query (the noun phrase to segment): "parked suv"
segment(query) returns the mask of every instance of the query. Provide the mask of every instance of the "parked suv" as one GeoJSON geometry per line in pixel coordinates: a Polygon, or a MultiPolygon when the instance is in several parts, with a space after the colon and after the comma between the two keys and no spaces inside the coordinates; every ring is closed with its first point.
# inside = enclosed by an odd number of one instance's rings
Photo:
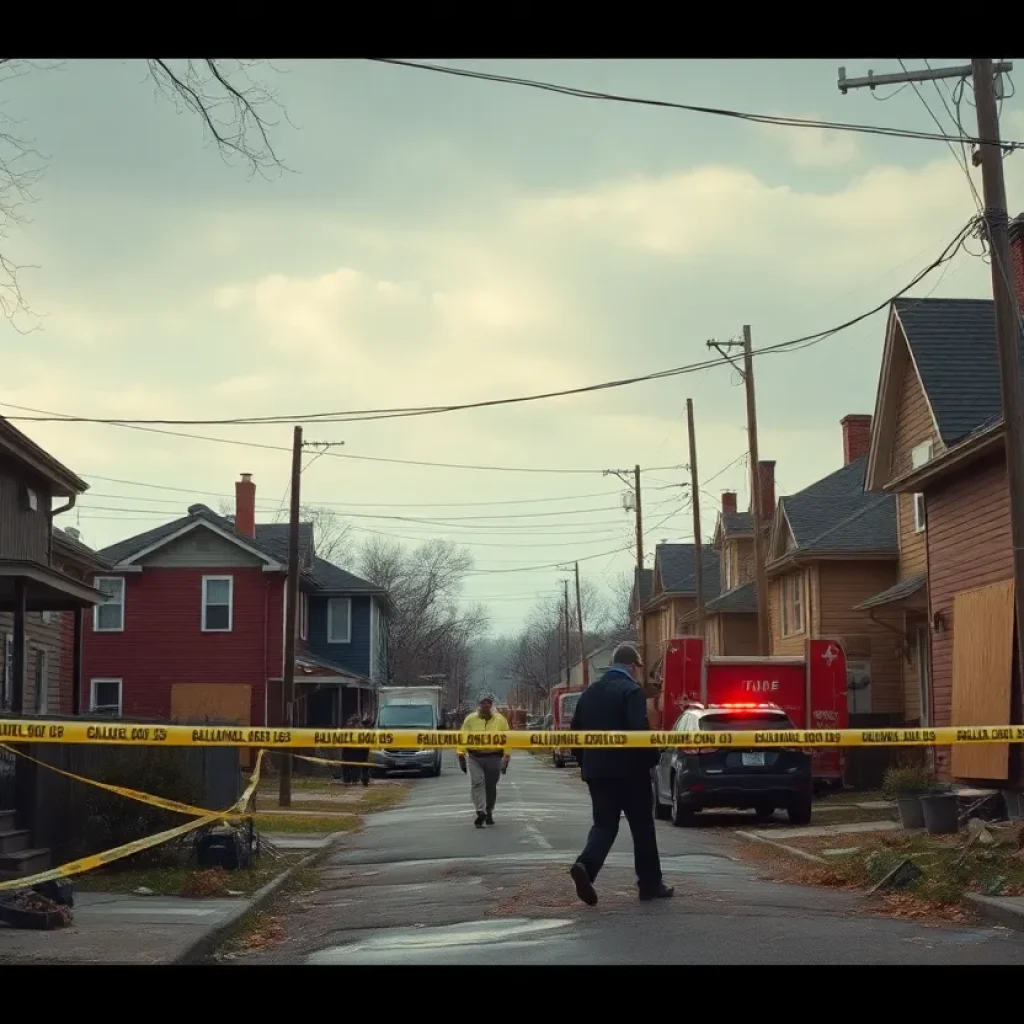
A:
{"type": "MultiPolygon", "coordinates": [[[[692,824],[696,813],[707,808],[753,809],[759,822],[768,820],[777,808],[785,808],[792,825],[808,825],[812,816],[811,752],[794,748],[751,748],[669,748],[662,751],[658,765],[653,771],[652,787],[655,814],[661,818],[670,818],[677,827],[692,824]]],[[[694,704],[687,708],[672,728],[677,732],[743,732],[796,730],[787,714],[775,704],[694,704]]]]}

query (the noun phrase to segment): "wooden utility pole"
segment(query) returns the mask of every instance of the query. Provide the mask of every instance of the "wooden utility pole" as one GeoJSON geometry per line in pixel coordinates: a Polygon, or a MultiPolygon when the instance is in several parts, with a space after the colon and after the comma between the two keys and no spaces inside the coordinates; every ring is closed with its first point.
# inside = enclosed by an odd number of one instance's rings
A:
{"type": "MultiPolygon", "coordinates": [[[[294,727],[295,687],[295,642],[298,592],[301,458],[303,447],[301,426],[295,426],[294,431],[291,476],[288,561],[286,589],[283,686],[282,690],[284,726],[288,729],[294,727]]],[[[292,756],[290,752],[284,752],[280,765],[279,790],[279,807],[291,807],[292,756]]]]}
{"type": "MultiPolygon", "coordinates": [[[[1008,214],[995,77],[1013,70],[1013,62],[994,63],[990,58],[975,58],[966,66],[875,76],[869,71],[867,78],[846,79],[845,68],[838,69],[840,92],[883,84],[901,84],[950,79],[972,79],[977,113],[978,136],[972,159],[974,164],[981,166],[984,206],[983,216],[991,252],[991,271],[1004,426],[1012,544],[1013,548],[1017,645],[1018,652],[1024,652],[1024,415],[1022,409],[1018,339],[1020,312],[1012,278],[1012,265],[1008,234],[1008,214]]],[[[1019,674],[1023,707],[1024,703],[1024,673],[1019,674]]]]}
{"type": "Polygon", "coordinates": [[[565,682],[567,687],[571,685],[571,659],[570,636],[570,620],[568,586],[568,579],[563,580],[564,589],[563,616],[565,664],[565,682]]]}
{"type": "Polygon", "coordinates": [[[694,543],[697,625],[698,636],[705,637],[705,607],[699,489],[699,483],[693,407],[692,400],[688,398],[686,403],[689,441],[689,454],[694,543]]]}
{"type": "Polygon", "coordinates": [[[578,562],[575,562],[575,583],[577,622],[580,641],[580,647],[582,667],[582,679],[584,688],[589,685],[589,668],[585,650],[585,640],[579,569],[578,562]]]}
{"type": "Polygon", "coordinates": [[[751,333],[749,325],[744,325],[742,342],[733,341],[722,343],[712,340],[707,343],[710,348],[715,348],[732,362],[727,350],[741,346],[743,350],[743,369],[734,365],[745,382],[749,461],[751,485],[751,510],[754,534],[755,578],[758,621],[758,638],[759,656],[770,656],[770,635],[766,565],[765,540],[762,530],[761,487],[751,333]]]}
{"type": "Polygon", "coordinates": [[[641,470],[638,463],[634,468],[634,494],[635,516],[636,550],[636,584],[638,592],[638,596],[641,600],[639,620],[639,638],[641,659],[643,663],[641,674],[641,685],[646,687],[649,681],[648,657],[646,631],[646,620],[642,605],[642,574],[644,567],[643,529],[641,483],[641,470]]]}

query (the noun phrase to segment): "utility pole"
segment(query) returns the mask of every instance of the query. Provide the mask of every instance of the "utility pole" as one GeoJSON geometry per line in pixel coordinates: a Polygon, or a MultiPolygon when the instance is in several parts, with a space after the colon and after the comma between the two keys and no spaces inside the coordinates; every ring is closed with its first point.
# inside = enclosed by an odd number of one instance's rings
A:
{"type": "MultiPolygon", "coordinates": [[[[642,597],[642,575],[644,567],[642,503],[640,475],[641,471],[638,463],[634,468],[635,529],[636,533],[636,584],[638,592],[638,597],[642,597]]],[[[639,634],[640,650],[642,665],[640,681],[646,692],[649,681],[648,657],[646,633],[646,618],[641,606],[639,621],[639,634]]]]}
{"type": "Polygon", "coordinates": [[[564,641],[565,663],[565,682],[567,687],[571,685],[571,665],[570,642],[570,621],[568,587],[568,579],[563,579],[564,591],[564,601],[563,605],[564,617],[564,641]]]}
{"type": "Polygon", "coordinates": [[[688,398],[686,403],[689,441],[689,454],[694,542],[697,624],[698,636],[705,637],[705,608],[699,490],[697,456],[694,421],[693,402],[688,398]]]}
{"type": "MultiPolygon", "coordinates": [[[[301,463],[303,447],[302,426],[295,426],[294,431],[291,476],[289,536],[284,647],[283,698],[283,717],[285,728],[290,730],[294,724],[295,686],[295,642],[299,570],[299,536],[301,463]]],[[[279,807],[291,807],[291,789],[293,760],[290,752],[283,752],[280,766],[279,789],[279,807]]]]}
{"type": "MultiPolygon", "coordinates": [[[[1012,543],[1014,554],[1015,609],[1018,652],[1024,652],[1024,419],[1022,409],[1018,339],[1020,314],[1012,279],[1012,267],[1008,233],[1008,213],[995,81],[997,76],[1013,70],[1012,62],[993,63],[992,58],[976,58],[969,66],[874,77],[870,71],[867,79],[846,79],[844,67],[839,71],[839,88],[845,94],[848,89],[880,84],[883,77],[895,84],[954,78],[972,78],[977,116],[978,140],[973,152],[973,164],[981,166],[984,204],[984,221],[991,251],[991,270],[1004,425],[1012,543]]],[[[1020,674],[1022,704],[1024,708],[1024,674],[1020,674]]]]}
{"type": "Polygon", "coordinates": [[[589,668],[585,650],[585,640],[579,569],[578,562],[575,562],[575,584],[577,617],[582,667],[582,679],[584,688],[589,685],[589,668]]]}
{"type": "Polygon", "coordinates": [[[722,343],[710,340],[707,346],[716,349],[732,362],[727,350],[737,347],[743,347],[743,365],[742,370],[733,363],[745,383],[750,478],[751,482],[751,510],[754,534],[755,580],[758,615],[758,637],[759,655],[763,657],[770,655],[770,636],[768,590],[766,571],[765,539],[762,530],[761,487],[758,444],[758,435],[752,351],[751,330],[749,325],[743,325],[743,342],[733,341],[722,343]]]}

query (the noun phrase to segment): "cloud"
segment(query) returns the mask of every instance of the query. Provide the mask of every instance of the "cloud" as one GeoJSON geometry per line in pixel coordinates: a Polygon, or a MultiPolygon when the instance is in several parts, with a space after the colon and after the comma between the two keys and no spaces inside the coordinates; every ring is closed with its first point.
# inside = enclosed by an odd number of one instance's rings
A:
{"type": "MultiPolygon", "coordinates": [[[[763,132],[775,136],[776,142],[786,145],[792,161],[799,166],[811,169],[829,169],[849,165],[860,158],[861,152],[857,137],[854,133],[819,128],[799,127],[782,127],[774,125],[761,125],[763,132]]],[[[825,119],[817,114],[786,115],[807,120],[821,121],[825,119]]]]}

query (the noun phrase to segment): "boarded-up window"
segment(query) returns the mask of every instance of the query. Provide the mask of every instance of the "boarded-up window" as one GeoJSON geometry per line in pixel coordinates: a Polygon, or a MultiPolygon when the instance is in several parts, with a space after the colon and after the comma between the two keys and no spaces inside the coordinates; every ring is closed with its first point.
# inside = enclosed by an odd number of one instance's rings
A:
{"type": "MultiPolygon", "coordinates": [[[[955,594],[954,604],[952,726],[995,726],[1008,724],[1011,707],[1011,690],[1014,637],[1014,586],[1012,580],[955,594]]],[[[952,748],[951,770],[955,778],[981,780],[1007,780],[1009,773],[1009,748],[1007,744],[957,745],[952,748]]]]}

